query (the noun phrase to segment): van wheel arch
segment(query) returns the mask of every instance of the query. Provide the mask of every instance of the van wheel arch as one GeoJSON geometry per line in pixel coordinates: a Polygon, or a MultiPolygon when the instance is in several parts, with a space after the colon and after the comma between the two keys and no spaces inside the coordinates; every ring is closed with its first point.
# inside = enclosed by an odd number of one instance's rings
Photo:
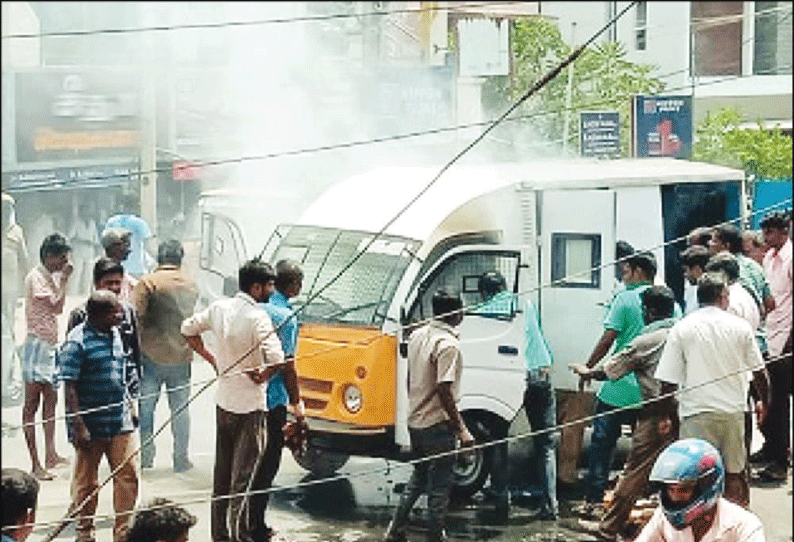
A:
{"type": "MultiPolygon", "coordinates": [[[[492,446],[475,449],[473,461],[467,462],[457,457],[453,469],[452,498],[466,500],[482,489],[490,474],[492,458],[492,446]]],[[[480,410],[469,410],[461,413],[467,427],[474,438],[476,444],[482,444],[494,440],[505,438],[508,432],[509,423],[494,413],[480,410]]]]}

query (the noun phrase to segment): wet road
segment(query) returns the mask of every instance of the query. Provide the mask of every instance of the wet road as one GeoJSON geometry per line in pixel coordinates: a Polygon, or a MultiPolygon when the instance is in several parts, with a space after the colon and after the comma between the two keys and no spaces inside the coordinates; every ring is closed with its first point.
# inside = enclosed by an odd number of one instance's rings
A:
{"type": "MultiPolygon", "coordinates": [[[[343,477],[320,483],[309,476],[286,451],[275,484],[282,489],[273,494],[267,514],[268,523],[296,542],[373,542],[381,539],[411,471],[411,466],[399,462],[357,457],[349,460],[340,471],[343,477]]],[[[168,427],[156,438],[157,453],[153,469],[142,471],[139,502],[143,505],[155,497],[167,497],[182,504],[198,517],[198,523],[191,531],[191,541],[209,541],[209,505],[215,433],[214,422],[214,386],[195,399],[189,408],[191,419],[190,456],[196,467],[186,473],[176,474],[171,469],[171,436],[168,427]]],[[[571,530],[570,506],[576,502],[560,497],[562,520],[557,523],[534,521],[532,501],[516,501],[506,525],[495,521],[492,505],[479,493],[466,503],[453,503],[448,520],[448,533],[452,541],[531,542],[587,541],[593,538],[571,530]]],[[[768,542],[792,541],[791,482],[790,478],[783,486],[751,489],[751,508],[763,521],[768,542]]],[[[69,467],[57,469],[55,481],[42,482],[37,521],[42,524],[28,539],[33,542],[40,541],[55,525],[46,525],[62,518],[69,504],[69,467]]],[[[28,469],[30,465],[21,430],[4,433],[2,440],[2,465],[28,469]]],[[[423,496],[417,503],[409,532],[409,540],[423,540],[423,520],[427,501],[423,496]]],[[[511,444],[511,483],[521,483],[522,462],[526,460],[521,444],[511,444]]],[[[75,454],[66,440],[64,420],[56,421],[57,451],[73,460],[75,454]]],[[[204,362],[196,361],[193,366],[193,394],[198,390],[199,384],[212,376],[212,369],[204,362]]],[[[98,514],[107,516],[112,510],[112,489],[109,484],[100,492],[98,514]]],[[[21,405],[2,408],[3,424],[18,425],[21,420],[21,405]]],[[[97,542],[111,542],[111,520],[104,518],[97,521],[97,542]]],[[[164,397],[158,404],[155,417],[156,428],[169,417],[167,402],[164,397]]],[[[74,528],[70,525],[56,540],[74,540],[74,528]]],[[[63,416],[63,399],[60,391],[56,415],[63,416]]],[[[105,463],[100,466],[100,481],[110,474],[105,463]]],[[[66,313],[76,304],[71,297],[67,302],[66,313]]],[[[525,428],[516,426],[511,432],[520,433],[525,428]]],[[[40,450],[42,433],[38,431],[40,450]]]]}

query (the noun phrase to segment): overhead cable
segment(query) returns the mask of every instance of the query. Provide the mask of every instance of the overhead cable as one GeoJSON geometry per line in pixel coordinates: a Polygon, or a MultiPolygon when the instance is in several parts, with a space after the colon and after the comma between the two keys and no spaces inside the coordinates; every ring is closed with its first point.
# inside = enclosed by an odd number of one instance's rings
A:
{"type": "MultiPolygon", "coordinates": [[[[636,4],[635,0],[614,17],[589,39],[533,86],[499,117],[488,126],[475,140],[454,156],[422,190],[372,237],[366,245],[332,278],[311,297],[307,299],[306,303],[289,317],[294,319],[308,304],[319,296],[340,278],[366,251],[378,238],[382,236],[386,229],[396,220],[436,182],[440,176],[486,136],[490,131],[504,120],[507,116],[552,79],[563,69],[581,55],[585,48],[617,21],[632,7],[636,4]]],[[[126,457],[124,461],[78,505],[71,509],[57,527],[45,537],[45,542],[51,542],[98,493],[100,489],[106,485],[128,461],[135,457],[143,443],[136,450],[126,457]]],[[[210,384],[206,384],[172,415],[175,416],[182,412],[191,402],[208,388],[210,384]]],[[[225,369],[223,374],[238,365],[249,354],[247,354],[225,369]]],[[[167,422],[150,436],[150,441],[166,427],[167,422]]]]}

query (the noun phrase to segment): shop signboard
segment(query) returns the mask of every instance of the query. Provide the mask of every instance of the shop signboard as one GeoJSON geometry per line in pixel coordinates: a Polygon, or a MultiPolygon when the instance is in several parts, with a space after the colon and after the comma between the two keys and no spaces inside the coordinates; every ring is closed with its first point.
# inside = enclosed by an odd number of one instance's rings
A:
{"type": "Polygon", "coordinates": [[[139,154],[141,134],[141,78],[132,71],[106,67],[98,68],[54,68],[17,72],[14,77],[16,158],[19,164],[83,160],[103,160],[115,158],[132,158],[139,154]]]}
{"type": "Polygon", "coordinates": [[[620,124],[619,111],[603,111],[599,112],[580,112],[580,156],[609,158],[621,156],[620,131],[620,124]]]}
{"type": "Polygon", "coordinates": [[[663,156],[687,159],[691,157],[692,141],[692,97],[684,95],[680,96],[645,96],[639,95],[634,98],[633,109],[633,131],[635,155],[639,157],[646,157],[663,156]]]}
{"type": "Polygon", "coordinates": [[[8,171],[3,173],[3,189],[14,193],[45,190],[56,190],[86,188],[94,188],[125,185],[137,176],[138,170],[137,161],[107,165],[97,165],[49,168],[45,169],[8,171]]]}

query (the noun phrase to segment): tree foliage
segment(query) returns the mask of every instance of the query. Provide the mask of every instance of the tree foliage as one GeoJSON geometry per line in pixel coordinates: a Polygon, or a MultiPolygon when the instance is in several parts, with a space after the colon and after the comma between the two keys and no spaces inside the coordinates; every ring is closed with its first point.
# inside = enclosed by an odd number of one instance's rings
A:
{"type": "Polygon", "coordinates": [[[731,108],[722,108],[713,113],[709,112],[696,128],[692,156],[693,160],[744,169],[748,173],[764,179],[792,179],[792,138],[781,131],[779,127],[768,128],[758,119],[758,129],[738,128],[742,118],[741,112],[731,108]]]}
{"type": "MultiPolygon", "coordinates": [[[[619,111],[621,120],[621,141],[624,156],[628,156],[629,149],[631,97],[636,94],[656,94],[664,90],[664,84],[658,79],[650,76],[653,66],[629,62],[626,58],[627,51],[620,42],[609,42],[588,47],[574,64],[571,82],[571,110],[568,116],[569,139],[568,147],[574,150],[578,148],[579,128],[579,111],[619,111]]],[[[512,30],[513,75],[489,78],[483,89],[484,107],[490,111],[501,111],[511,102],[517,99],[550,70],[572,52],[572,47],[564,41],[557,26],[549,20],[539,18],[514,21],[512,30]]],[[[544,87],[534,99],[528,100],[517,114],[523,117],[519,123],[525,129],[530,129],[541,139],[561,143],[564,131],[567,86],[570,72],[566,69],[544,87]]]]}

